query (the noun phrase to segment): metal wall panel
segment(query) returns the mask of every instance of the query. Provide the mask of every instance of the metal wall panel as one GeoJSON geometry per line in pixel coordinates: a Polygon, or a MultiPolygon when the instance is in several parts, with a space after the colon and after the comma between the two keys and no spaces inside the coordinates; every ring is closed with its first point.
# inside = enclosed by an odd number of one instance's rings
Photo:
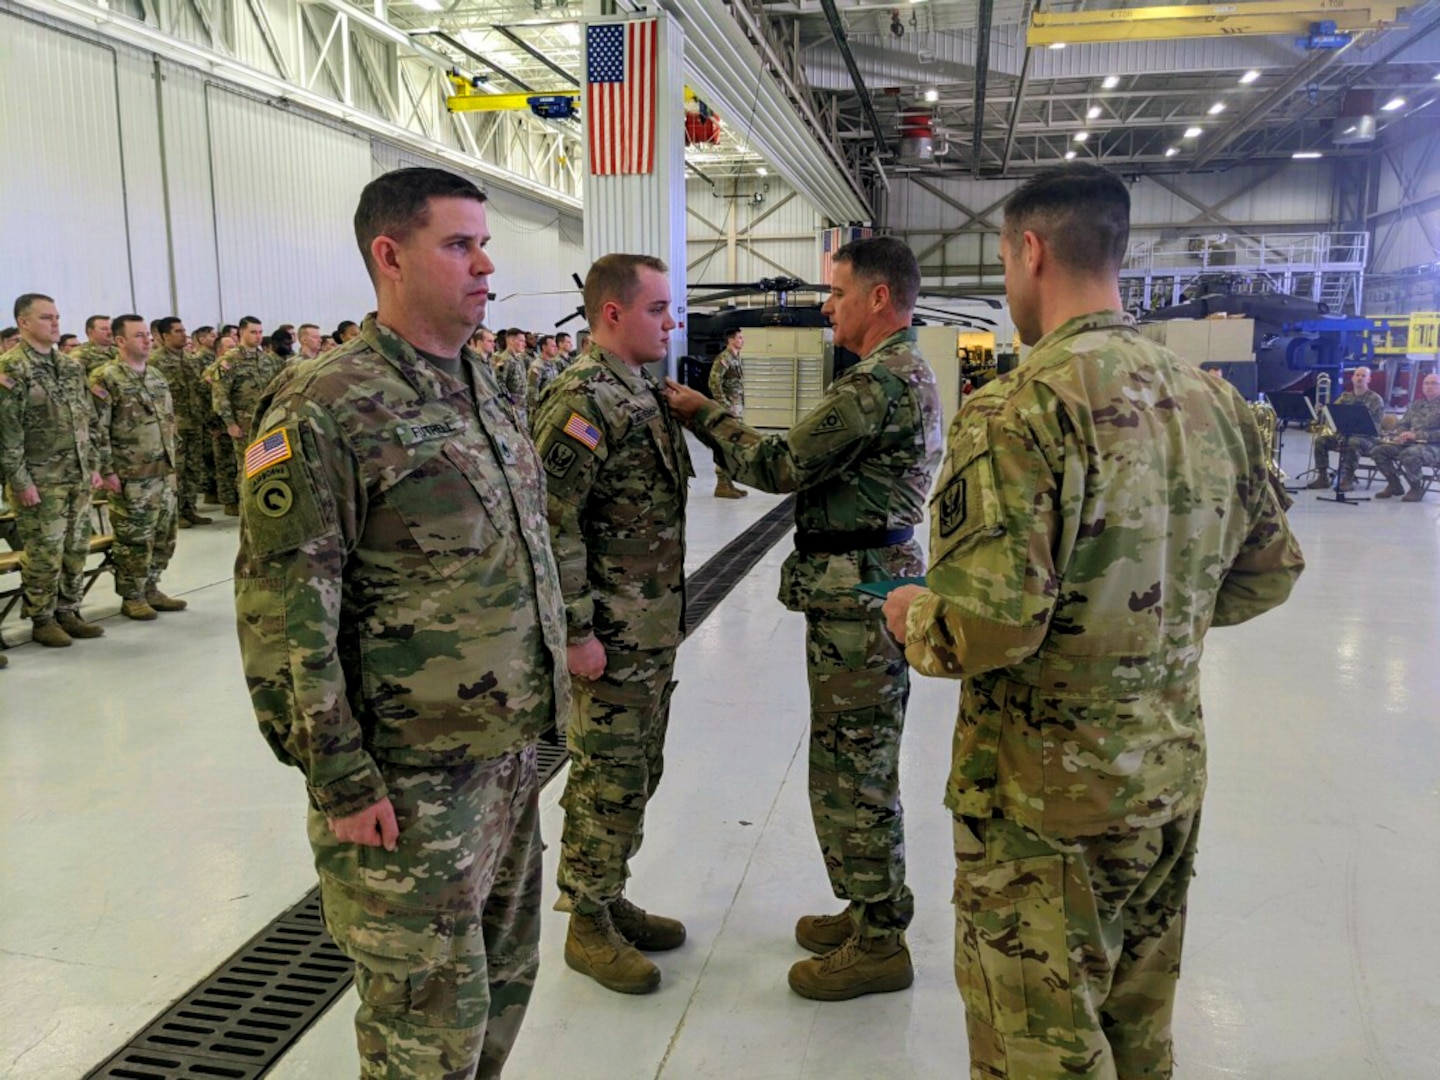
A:
{"type": "MultiPolygon", "coordinates": [[[[1440,261],[1440,133],[1432,128],[1429,133],[1402,141],[1390,140],[1379,168],[1376,203],[1377,218],[1372,246],[1371,273],[1385,273],[1440,261]]],[[[1421,122],[1418,118],[1406,122],[1411,131],[1421,122]]],[[[1397,134],[1409,133],[1402,129],[1397,134]]]]}
{"type": "Polygon", "coordinates": [[[687,246],[690,284],[727,281],[752,281],[781,274],[811,280],[819,273],[819,234],[824,223],[820,212],[782,178],[751,176],[717,179],[713,185],[693,175],[687,184],[687,202],[692,212],[687,246]],[[732,260],[729,240],[733,223],[735,242],[732,260]],[[753,197],[758,193],[764,198],[758,203],[753,197]]]}
{"type": "Polygon", "coordinates": [[[187,326],[219,325],[222,320],[211,161],[211,146],[207,101],[210,89],[204,76],[191,70],[166,64],[163,68],[163,135],[168,183],[177,313],[187,320],[187,326]]]}

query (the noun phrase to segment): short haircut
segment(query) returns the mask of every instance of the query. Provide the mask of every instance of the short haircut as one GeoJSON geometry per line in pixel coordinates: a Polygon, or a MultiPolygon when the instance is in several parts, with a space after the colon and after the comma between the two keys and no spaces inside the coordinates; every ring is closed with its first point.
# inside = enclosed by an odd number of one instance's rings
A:
{"type": "Polygon", "coordinates": [[[306,330],[314,330],[318,331],[319,329],[318,325],[309,323],[304,323],[299,326],[298,331],[302,332],[306,330]]]}
{"type": "Polygon", "coordinates": [[[1089,275],[1117,273],[1124,260],[1128,244],[1131,205],[1128,191],[1122,179],[1104,168],[1090,163],[1076,163],[1042,170],[1019,187],[1004,204],[1003,234],[1013,246],[1027,230],[1041,235],[1058,264],[1074,272],[1089,275]]]}
{"type": "Polygon", "coordinates": [[[471,180],[445,170],[425,167],[411,167],[392,171],[375,178],[363,189],[354,217],[354,228],[357,242],[372,282],[378,278],[371,251],[372,242],[379,236],[387,236],[402,243],[412,230],[424,227],[428,220],[430,198],[461,198],[483,203],[487,197],[471,180]]]}
{"type": "MultiPolygon", "coordinates": [[[[84,326],[85,331],[87,334],[92,331],[97,323],[110,319],[110,317],[102,314],[97,314],[87,317],[84,326]]],[[[113,330],[113,321],[112,323],[112,332],[113,330]]]]}
{"type": "MultiPolygon", "coordinates": [[[[68,343],[78,340],[76,335],[71,333],[61,334],[58,344],[62,347],[68,343]]],[[[18,328],[6,328],[5,337],[11,331],[18,333],[18,328]]]]}
{"type": "Polygon", "coordinates": [[[241,318],[238,324],[238,330],[243,330],[250,326],[259,326],[263,325],[261,320],[253,316],[247,316],[241,318]]]}
{"type": "Polygon", "coordinates": [[[219,336],[233,336],[238,332],[238,328],[233,324],[225,324],[220,327],[219,336]]]}
{"type": "Polygon", "coordinates": [[[158,335],[167,335],[173,331],[176,326],[182,325],[183,321],[179,317],[173,316],[169,316],[157,320],[151,325],[158,335]]]}
{"type": "Polygon", "coordinates": [[[335,331],[334,336],[337,340],[348,330],[352,328],[357,328],[358,324],[349,320],[344,320],[339,323],[335,331]]]}
{"type": "Polygon", "coordinates": [[[555,337],[551,335],[546,334],[544,335],[540,335],[537,340],[537,346],[543,348],[547,342],[551,342],[555,340],[555,337]]]}
{"type": "Polygon", "coordinates": [[[1372,374],[1371,368],[1366,365],[1358,365],[1350,371],[1351,376],[1363,370],[1368,375],[1372,374]]]}
{"type": "Polygon", "coordinates": [[[647,267],[662,274],[668,272],[668,266],[657,257],[645,255],[616,253],[603,256],[594,263],[586,275],[582,292],[586,319],[592,323],[597,321],[604,304],[612,301],[628,306],[633,300],[639,285],[641,267],[647,267]]]}
{"type": "Polygon", "coordinates": [[[0,329],[0,340],[7,340],[19,336],[20,332],[18,326],[11,326],[0,329]]]}
{"type": "MultiPolygon", "coordinates": [[[[45,302],[54,303],[53,298],[44,294],[34,293],[26,293],[20,295],[15,301],[13,307],[13,316],[17,321],[28,313],[31,307],[38,302],[45,302]]],[[[18,328],[13,328],[15,333],[19,333],[18,328]]]]}
{"type": "Polygon", "coordinates": [[[894,236],[876,236],[854,240],[841,247],[833,257],[834,261],[848,263],[857,281],[871,287],[884,283],[888,288],[893,306],[898,310],[908,312],[913,310],[918,295],[920,283],[920,271],[914,254],[904,242],[894,236]]]}
{"type": "Polygon", "coordinates": [[[571,339],[572,335],[568,332],[562,331],[555,335],[557,342],[561,339],[571,339]]]}
{"type": "Polygon", "coordinates": [[[732,327],[725,332],[725,339],[727,343],[732,342],[735,338],[743,333],[743,328],[739,327],[732,327]]]}
{"type": "Polygon", "coordinates": [[[209,325],[205,325],[199,327],[192,332],[192,337],[198,337],[215,332],[215,328],[209,325]]]}
{"type": "Polygon", "coordinates": [[[147,321],[137,314],[130,313],[115,316],[111,321],[112,332],[117,338],[125,336],[125,328],[132,323],[139,323],[144,327],[147,321]]]}

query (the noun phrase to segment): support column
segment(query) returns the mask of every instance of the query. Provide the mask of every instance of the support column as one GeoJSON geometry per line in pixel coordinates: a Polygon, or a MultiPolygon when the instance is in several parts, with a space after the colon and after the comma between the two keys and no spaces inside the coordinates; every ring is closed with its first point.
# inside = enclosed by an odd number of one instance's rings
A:
{"type": "Polygon", "coordinates": [[[673,314],[679,326],[671,333],[667,373],[675,375],[678,359],[686,350],[686,200],[684,162],[684,33],[669,14],[659,10],[640,19],[593,19],[586,23],[586,75],[581,102],[586,161],[583,191],[585,253],[592,262],[603,255],[622,252],[659,256],[669,266],[673,314]],[[642,103],[622,115],[608,113],[614,124],[608,127],[594,96],[602,85],[588,82],[596,49],[613,50],[613,41],[603,41],[594,34],[595,28],[613,26],[625,28],[626,71],[634,70],[627,53],[632,43],[628,28],[654,23],[653,144],[649,172],[622,171],[596,175],[597,168],[629,170],[634,164],[623,150],[644,133],[649,117],[642,103]],[[610,140],[600,153],[599,139],[610,140]]]}

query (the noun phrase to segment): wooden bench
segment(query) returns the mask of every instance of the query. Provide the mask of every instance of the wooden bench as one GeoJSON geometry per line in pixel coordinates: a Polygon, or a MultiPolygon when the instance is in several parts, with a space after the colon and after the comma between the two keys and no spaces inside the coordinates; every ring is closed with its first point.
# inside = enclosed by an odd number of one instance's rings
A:
{"type": "MultiPolygon", "coordinates": [[[[8,648],[4,635],[4,622],[23,599],[20,575],[21,556],[14,512],[0,512],[0,539],[11,549],[0,551],[0,648],[8,648]]],[[[113,535],[110,530],[107,502],[102,501],[92,502],[92,534],[89,540],[89,554],[102,556],[95,566],[87,566],[84,577],[83,595],[87,595],[99,577],[113,566],[113,535]]]]}

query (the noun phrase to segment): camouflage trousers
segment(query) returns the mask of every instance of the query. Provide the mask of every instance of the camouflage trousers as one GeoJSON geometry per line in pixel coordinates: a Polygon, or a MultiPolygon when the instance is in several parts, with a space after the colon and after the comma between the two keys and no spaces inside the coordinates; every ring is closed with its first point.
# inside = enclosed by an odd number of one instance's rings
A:
{"type": "Polygon", "coordinates": [[[21,548],[22,614],[30,619],[50,617],[58,610],[77,611],[84,595],[84,574],[91,532],[91,489],[87,479],[68,484],[55,483],[38,486],[41,502],[32,508],[20,505],[13,489],[6,498],[16,515],[16,532],[21,548]]]}
{"type": "Polygon", "coordinates": [[[631,861],[642,845],[645,808],[657,789],[663,773],[663,755],[671,698],[676,684],[672,679],[676,649],[667,650],[610,652],[605,673],[597,681],[575,680],[575,702],[567,737],[572,762],[561,804],[565,811],[558,876],[560,890],[580,912],[591,913],[614,902],[623,895],[631,861]]]}
{"type": "Polygon", "coordinates": [[[1399,487],[1401,472],[1414,488],[1424,484],[1423,467],[1440,465],[1440,445],[1411,443],[1407,444],[1393,443],[1384,443],[1374,447],[1370,455],[1376,466],[1390,484],[1399,487]]]}
{"type": "Polygon", "coordinates": [[[1186,898],[1193,871],[1199,828],[1198,812],[1155,829],[1065,841],[1048,839],[1004,819],[955,818],[955,972],[966,1014],[971,1080],[1124,1080],[1172,1076],[1171,1018],[1180,965],[1186,898]]]}
{"type": "Polygon", "coordinates": [[[909,667],[878,613],[862,620],[836,617],[807,612],[807,665],[811,699],[811,725],[809,749],[809,792],[812,815],[825,865],[835,896],[849,902],[851,916],[863,935],[876,936],[906,929],[914,915],[914,897],[906,883],[903,805],[900,796],[899,759],[909,688],[909,667]]]}
{"type": "Polygon", "coordinates": [[[1313,441],[1314,468],[1318,471],[1328,471],[1328,454],[1338,450],[1339,456],[1339,473],[1344,476],[1352,476],[1359,462],[1360,454],[1368,455],[1377,444],[1377,439],[1361,436],[1343,436],[1336,434],[1316,435],[1313,441]]]}
{"type": "Polygon", "coordinates": [[[204,450],[206,435],[202,428],[188,427],[183,429],[177,429],[175,441],[177,456],[177,505],[179,512],[193,515],[200,496],[205,489],[204,450]]]}
{"type": "Polygon", "coordinates": [[[112,549],[116,593],[124,599],[140,599],[156,587],[175,550],[178,524],[176,477],[172,474],[167,476],[123,481],[119,492],[109,497],[110,516],[114,538],[112,549]]]}
{"type": "Polygon", "coordinates": [[[308,827],[319,874],[325,922],[338,947],[356,962],[356,985],[361,1001],[355,1020],[363,1080],[488,1080],[499,1077],[519,1032],[538,972],[542,871],[536,751],[533,744],[516,753],[450,768],[412,768],[381,764],[400,830],[396,851],[337,842],[320,811],[310,809],[308,827]]]}
{"type": "MultiPolygon", "coordinates": [[[[236,467],[232,465],[236,460],[236,453],[233,447],[233,441],[224,431],[216,432],[211,431],[211,437],[215,474],[216,493],[222,505],[231,506],[238,504],[239,500],[238,476],[236,467]]],[[[243,461],[243,448],[240,456],[243,461]]]]}

